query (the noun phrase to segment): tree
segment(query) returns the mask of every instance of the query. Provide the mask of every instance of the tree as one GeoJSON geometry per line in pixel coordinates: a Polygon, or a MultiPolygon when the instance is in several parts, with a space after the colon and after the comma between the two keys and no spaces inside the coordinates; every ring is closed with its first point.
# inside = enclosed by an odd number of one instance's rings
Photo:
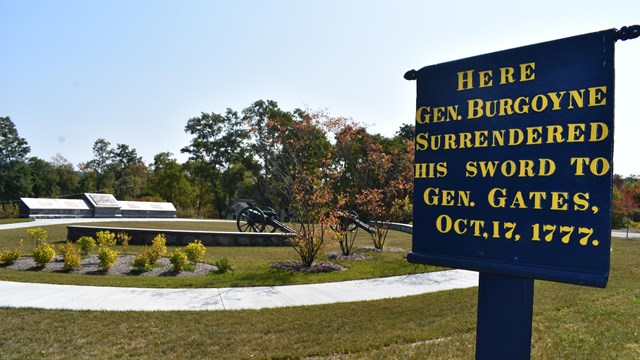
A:
{"type": "Polygon", "coordinates": [[[57,188],[59,191],[59,196],[66,197],[78,192],[79,176],[75,170],[74,165],[58,153],[57,155],[50,160],[56,174],[57,184],[57,188]]]}
{"type": "Polygon", "coordinates": [[[82,171],[93,181],[91,183],[84,181],[85,185],[92,185],[95,187],[83,189],[92,192],[100,192],[112,189],[115,176],[112,165],[112,153],[110,147],[111,143],[104,139],[100,138],[94,142],[92,149],[93,151],[93,159],[85,163],[81,163],[79,166],[82,171]]]}
{"type": "Polygon", "coordinates": [[[630,177],[621,181],[614,181],[613,211],[614,215],[619,215],[623,217],[624,224],[627,229],[627,233],[626,237],[628,237],[629,228],[633,219],[633,215],[640,210],[640,180],[633,176],[630,177]]]}
{"type": "Polygon", "coordinates": [[[290,112],[280,109],[276,101],[270,100],[258,100],[242,111],[243,116],[242,120],[250,130],[251,140],[249,144],[249,148],[254,157],[245,157],[244,164],[248,171],[249,170],[253,177],[259,196],[259,200],[267,205],[274,207],[283,208],[286,201],[279,198],[279,192],[270,188],[272,173],[272,169],[267,165],[278,161],[279,151],[279,146],[276,140],[277,132],[280,127],[293,122],[294,115],[290,112]],[[273,125],[281,124],[277,127],[273,125]]]}
{"type": "Polygon", "coordinates": [[[32,190],[31,191],[31,196],[38,198],[51,197],[57,197],[60,195],[60,191],[58,187],[58,181],[57,174],[52,164],[36,157],[31,157],[27,162],[30,174],[32,190]]]}
{"type": "Polygon", "coordinates": [[[28,167],[26,165],[26,157],[30,150],[26,140],[19,136],[18,132],[14,124],[9,117],[0,117],[0,200],[16,200],[21,197],[29,195],[31,190],[28,167]]]}
{"type": "Polygon", "coordinates": [[[374,231],[371,235],[375,248],[381,250],[385,246],[389,223],[396,218],[407,213],[412,190],[413,158],[413,142],[399,135],[392,138],[386,138],[380,135],[369,135],[363,126],[353,123],[347,123],[336,133],[336,162],[342,169],[338,184],[339,190],[345,199],[350,211],[355,207],[365,220],[376,220],[373,224],[374,231]]]}
{"type": "Polygon", "coordinates": [[[270,189],[279,195],[294,220],[296,233],[292,240],[294,247],[303,265],[307,267],[312,265],[317,255],[327,242],[336,238],[336,234],[330,225],[337,225],[333,213],[334,196],[330,182],[334,172],[331,163],[331,145],[326,137],[325,115],[321,113],[312,113],[296,110],[293,118],[270,119],[267,125],[269,131],[273,136],[272,148],[276,155],[265,160],[265,168],[269,169],[271,176],[265,178],[270,189]]]}
{"type": "Polygon", "coordinates": [[[0,117],[0,163],[24,162],[28,153],[30,152],[30,148],[26,140],[19,136],[18,132],[14,124],[9,117],[0,117]]]}
{"type": "Polygon", "coordinates": [[[122,199],[131,200],[138,198],[142,194],[148,175],[148,170],[141,157],[137,156],[137,151],[125,144],[117,144],[115,148],[111,148],[111,143],[104,139],[100,138],[94,142],[93,149],[94,158],[88,162],[79,164],[79,167],[84,174],[81,183],[83,191],[108,192],[113,193],[115,197],[122,199]]]}
{"type": "Polygon", "coordinates": [[[224,217],[229,206],[230,197],[237,193],[239,182],[224,181],[223,178],[231,176],[233,171],[233,165],[242,163],[247,155],[247,141],[249,137],[249,131],[244,125],[237,112],[227,108],[226,114],[206,113],[201,113],[201,116],[189,119],[184,130],[193,137],[189,145],[183,148],[181,152],[190,154],[189,161],[192,175],[198,177],[199,196],[200,202],[198,209],[202,208],[206,196],[212,198],[214,206],[219,217],[224,217]]]}
{"type": "Polygon", "coordinates": [[[154,161],[151,167],[151,171],[148,184],[148,191],[152,194],[160,197],[166,201],[173,203],[177,210],[184,214],[190,210],[195,208],[195,190],[192,184],[188,180],[185,168],[177,162],[172,153],[168,152],[163,152],[154,156],[154,161]]]}
{"type": "Polygon", "coordinates": [[[405,140],[410,141],[414,141],[415,137],[415,125],[413,124],[402,124],[396,134],[396,136],[398,136],[405,140]]]}

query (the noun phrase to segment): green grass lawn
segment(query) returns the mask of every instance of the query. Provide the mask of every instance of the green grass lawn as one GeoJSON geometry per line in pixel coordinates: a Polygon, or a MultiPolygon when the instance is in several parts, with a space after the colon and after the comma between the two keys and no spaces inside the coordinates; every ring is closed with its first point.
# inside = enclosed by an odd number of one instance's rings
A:
{"type": "Polygon", "coordinates": [[[15,218],[13,219],[0,219],[0,225],[5,224],[21,223],[26,222],[31,222],[35,220],[31,218],[15,218]]]}
{"type": "MultiPolygon", "coordinates": [[[[0,280],[103,286],[146,287],[171,287],[176,288],[199,287],[223,287],[279,285],[326,282],[372,278],[431,271],[439,269],[432,266],[409,264],[404,258],[411,245],[411,235],[390,230],[388,238],[388,246],[406,249],[402,252],[366,252],[374,258],[369,260],[333,261],[347,268],[347,271],[330,273],[309,274],[286,272],[269,268],[269,264],[287,260],[298,260],[297,253],[289,246],[281,247],[208,247],[204,261],[212,264],[219,259],[226,257],[232,261],[234,268],[233,273],[191,277],[106,276],[102,275],[83,275],[11,270],[0,267],[0,280]]],[[[109,222],[90,224],[98,226],[157,228],[198,230],[236,231],[236,225],[232,222],[154,222],[135,221],[131,222],[109,222]]],[[[20,239],[24,239],[23,253],[29,253],[32,245],[26,229],[0,230],[0,251],[12,249],[19,246],[20,239]]],[[[52,225],[43,227],[49,233],[49,241],[53,243],[64,243],[67,234],[66,225],[52,225]]],[[[354,248],[373,245],[370,237],[365,231],[359,231],[354,248]]],[[[338,244],[328,244],[326,250],[320,253],[317,260],[327,260],[324,254],[328,251],[339,251],[338,244]]],[[[125,253],[140,254],[145,248],[141,246],[128,246],[125,253]]],[[[116,250],[123,252],[122,246],[115,246],[116,250]]],[[[174,247],[169,247],[169,252],[173,251],[174,247]]]]}
{"type": "MultiPolygon", "coordinates": [[[[47,358],[197,358],[220,359],[269,358],[357,359],[474,359],[477,289],[462,289],[387,300],[289,308],[239,311],[171,312],[105,312],[20,309],[0,309],[0,359],[47,358]]],[[[605,290],[536,280],[532,346],[532,359],[640,359],[640,240],[613,239],[610,283],[605,290]]]]}

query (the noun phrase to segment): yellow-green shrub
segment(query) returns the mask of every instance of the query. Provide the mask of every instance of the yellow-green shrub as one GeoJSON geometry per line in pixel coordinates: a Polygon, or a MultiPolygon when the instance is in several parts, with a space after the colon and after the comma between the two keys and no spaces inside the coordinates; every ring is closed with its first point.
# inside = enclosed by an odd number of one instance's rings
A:
{"type": "Polygon", "coordinates": [[[99,261],[98,265],[101,269],[108,270],[114,265],[118,258],[118,252],[107,247],[101,247],[98,253],[98,257],[99,261]]]}
{"type": "Polygon", "coordinates": [[[76,242],[80,248],[80,253],[83,255],[87,255],[96,246],[96,242],[92,237],[86,236],[81,236],[76,242]]]}
{"type": "Polygon", "coordinates": [[[133,261],[132,262],[132,266],[134,270],[143,272],[150,271],[151,269],[151,265],[147,256],[146,252],[143,252],[143,253],[135,257],[133,261]]]}
{"type": "Polygon", "coordinates": [[[38,266],[43,266],[50,262],[55,256],[55,250],[53,246],[47,243],[42,243],[34,248],[32,252],[34,261],[38,266]]]}
{"type": "Polygon", "coordinates": [[[64,245],[60,246],[60,252],[64,258],[63,270],[68,272],[80,267],[81,265],[81,257],[79,251],[71,243],[67,243],[64,245]]]}
{"type": "Polygon", "coordinates": [[[0,263],[6,264],[7,265],[11,265],[15,263],[22,255],[20,250],[16,249],[15,250],[11,250],[0,253],[0,263]]]}
{"type": "Polygon", "coordinates": [[[178,272],[184,270],[188,262],[188,258],[187,255],[177,248],[170,256],[169,261],[170,259],[170,262],[173,266],[173,270],[178,272]]]}
{"type": "Polygon", "coordinates": [[[129,245],[129,241],[130,241],[132,237],[127,233],[123,231],[122,231],[118,233],[116,237],[117,241],[121,244],[123,248],[123,252],[125,252],[128,245],[129,245]]]}
{"type": "Polygon", "coordinates": [[[96,233],[97,243],[102,247],[112,247],[116,245],[116,234],[109,231],[100,231],[96,233]]]}
{"type": "Polygon", "coordinates": [[[193,242],[188,244],[185,248],[185,253],[189,261],[195,264],[195,263],[200,262],[203,258],[206,252],[206,248],[199,239],[193,242]]]}
{"type": "Polygon", "coordinates": [[[154,264],[158,259],[167,254],[166,239],[165,234],[158,234],[152,241],[152,246],[145,250],[145,252],[149,260],[150,264],[154,264]]]}
{"type": "Polygon", "coordinates": [[[38,246],[40,244],[45,243],[48,237],[48,234],[46,230],[39,227],[37,228],[29,228],[28,227],[27,232],[30,236],[34,242],[34,247],[38,246]]]}

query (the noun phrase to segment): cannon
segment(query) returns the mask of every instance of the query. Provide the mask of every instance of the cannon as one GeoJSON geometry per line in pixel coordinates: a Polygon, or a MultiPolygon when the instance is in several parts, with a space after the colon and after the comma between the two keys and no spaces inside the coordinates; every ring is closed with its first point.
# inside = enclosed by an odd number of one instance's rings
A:
{"type": "Polygon", "coordinates": [[[282,223],[278,218],[277,214],[273,208],[267,207],[247,206],[238,213],[237,220],[237,227],[240,232],[270,232],[272,233],[278,230],[287,233],[295,233],[296,231],[282,223]]]}
{"type": "MultiPolygon", "coordinates": [[[[245,207],[238,213],[237,220],[237,227],[240,232],[274,232],[278,230],[287,233],[297,233],[294,229],[290,228],[280,221],[274,208],[263,206],[253,206],[245,203],[245,207]]],[[[339,224],[331,226],[333,230],[348,231],[353,231],[360,228],[371,234],[375,234],[375,228],[360,220],[357,212],[353,211],[346,212],[342,211],[338,215],[339,224]]]]}
{"type": "Polygon", "coordinates": [[[376,231],[375,228],[371,226],[360,220],[357,212],[352,210],[347,212],[341,211],[338,215],[339,224],[336,226],[332,226],[332,230],[349,231],[353,231],[357,229],[355,228],[360,228],[369,233],[373,235],[376,231]]]}

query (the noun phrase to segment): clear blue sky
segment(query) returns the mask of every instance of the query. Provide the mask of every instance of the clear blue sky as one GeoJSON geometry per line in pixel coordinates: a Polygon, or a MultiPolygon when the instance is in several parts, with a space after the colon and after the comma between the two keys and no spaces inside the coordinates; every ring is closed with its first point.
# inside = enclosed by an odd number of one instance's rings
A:
{"type": "MultiPolygon", "coordinates": [[[[58,152],[74,164],[90,160],[94,141],[100,138],[134,147],[148,164],[158,152],[171,151],[181,162],[187,158],[179,152],[191,139],[183,132],[187,120],[204,112],[224,112],[227,107],[239,111],[260,99],[275,99],[285,111],[296,108],[327,109],[331,114],[350,117],[371,125],[370,130],[391,136],[401,124],[414,122],[415,83],[402,79],[407,70],[451,60],[564,37],[640,23],[640,1],[495,1],[240,1],[0,0],[0,116],[10,116],[22,137],[26,138],[32,150],[30,155],[49,160],[58,152]]],[[[640,39],[616,44],[616,115],[614,172],[623,175],[640,174],[638,159],[640,136],[639,96],[640,74],[640,39]]]]}

